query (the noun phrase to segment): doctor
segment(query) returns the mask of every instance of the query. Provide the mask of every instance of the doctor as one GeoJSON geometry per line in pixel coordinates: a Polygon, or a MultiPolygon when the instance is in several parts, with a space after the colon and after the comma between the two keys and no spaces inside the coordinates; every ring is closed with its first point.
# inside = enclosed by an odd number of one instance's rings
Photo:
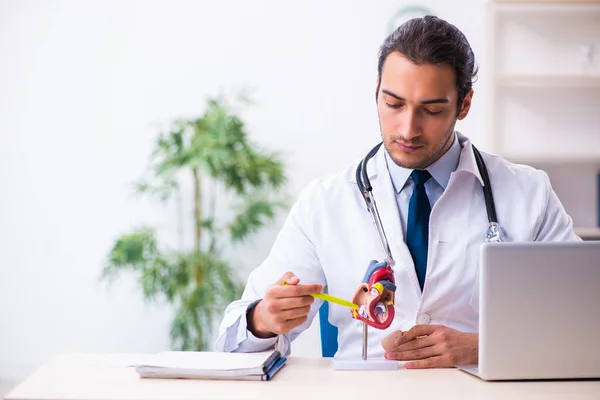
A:
{"type": "MultiPolygon", "coordinates": [[[[383,144],[367,165],[367,171],[394,259],[395,297],[395,317],[387,329],[369,329],[368,357],[413,361],[407,368],[447,367],[478,362],[478,257],[480,244],[484,243],[488,222],[482,187],[483,179],[478,169],[469,139],[455,131],[455,123],[468,115],[473,97],[472,83],[476,73],[474,55],[466,38],[456,27],[438,18],[430,16],[411,20],[401,26],[386,39],[380,50],[375,96],[383,144]]],[[[322,302],[309,295],[322,290],[345,299],[352,299],[371,260],[380,260],[384,258],[375,229],[356,181],[357,162],[338,173],[315,181],[303,190],[293,207],[267,258],[250,275],[242,298],[230,304],[224,314],[216,347],[218,351],[235,352],[261,351],[275,346],[285,354],[289,353],[291,342],[310,325],[322,302]]],[[[566,214],[545,173],[526,166],[515,165],[499,157],[482,153],[490,177],[498,216],[506,241],[557,241],[580,240],[573,232],[571,218],[566,214]]],[[[329,321],[338,328],[338,357],[361,359],[362,323],[351,317],[349,309],[331,304],[329,321]]]]}

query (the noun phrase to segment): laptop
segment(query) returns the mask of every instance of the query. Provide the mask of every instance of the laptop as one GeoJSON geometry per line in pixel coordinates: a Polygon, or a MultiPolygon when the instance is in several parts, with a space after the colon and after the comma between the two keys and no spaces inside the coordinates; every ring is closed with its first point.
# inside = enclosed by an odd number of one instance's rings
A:
{"type": "Polygon", "coordinates": [[[480,250],[480,283],[479,358],[477,366],[457,366],[462,370],[485,380],[532,380],[600,378],[600,241],[577,242],[546,242],[484,243],[480,250]]]}

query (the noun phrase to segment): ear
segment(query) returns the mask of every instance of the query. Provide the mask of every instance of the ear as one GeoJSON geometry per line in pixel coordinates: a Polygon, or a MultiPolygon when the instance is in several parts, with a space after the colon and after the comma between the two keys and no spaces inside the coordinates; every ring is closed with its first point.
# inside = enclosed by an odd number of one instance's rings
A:
{"type": "Polygon", "coordinates": [[[463,100],[463,101],[460,112],[457,117],[458,121],[464,119],[467,115],[470,109],[473,96],[474,92],[472,88],[467,94],[463,100]]]}

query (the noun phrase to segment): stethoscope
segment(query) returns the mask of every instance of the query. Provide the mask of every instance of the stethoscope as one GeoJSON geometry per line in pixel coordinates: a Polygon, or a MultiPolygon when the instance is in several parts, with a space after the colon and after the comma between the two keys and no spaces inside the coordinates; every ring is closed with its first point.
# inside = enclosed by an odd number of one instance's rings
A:
{"type": "MultiPolygon", "coordinates": [[[[393,267],[395,262],[392,256],[387,238],[383,228],[375,200],[372,193],[372,187],[367,172],[367,163],[377,152],[382,144],[381,142],[373,148],[359,164],[356,170],[356,181],[375,225],[382,249],[385,255],[389,266],[393,267]]],[[[479,151],[473,146],[472,146],[477,166],[483,181],[483,186],[482,186],[489,224],[485,237],[485,241],[489,243],[502,242],[502,235],[500,226],[497,219],[495,206],[490,179],[484,160],[479,151]]]]}

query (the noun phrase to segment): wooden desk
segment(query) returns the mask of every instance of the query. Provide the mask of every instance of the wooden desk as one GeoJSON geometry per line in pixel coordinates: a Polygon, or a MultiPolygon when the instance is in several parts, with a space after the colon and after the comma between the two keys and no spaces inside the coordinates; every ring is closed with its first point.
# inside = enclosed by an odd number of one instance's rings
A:
{"type": "Polygon", "coordinates": [[[56,399],[73,400],[104,399],[108,400],[143,399],[273,399],[332,400],[384,398],[425,400],[430,399],[510,399],[600,399],[600,381],[497,382],[485,382],[456,369],[374,371],[337,371],[330,368],[328,359],[291,357],[285,367],[270,382],[175,380],[140,379],[132,368],[108,355],[62,355],[45,365],[5,397],[6,400],[29,400],[56,399]],[[380,395],[387,392],[389,397],[380,395]]]}

